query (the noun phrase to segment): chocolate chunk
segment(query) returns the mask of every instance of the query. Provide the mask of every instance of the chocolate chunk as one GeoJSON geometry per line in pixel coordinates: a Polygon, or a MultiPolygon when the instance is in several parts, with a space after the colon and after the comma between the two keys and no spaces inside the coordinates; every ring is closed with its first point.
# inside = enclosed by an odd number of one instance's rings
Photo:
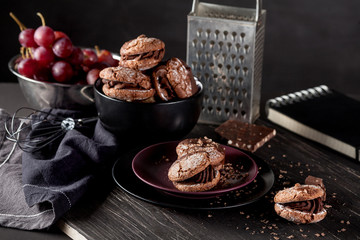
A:
{"type": "Polygon", "coordinates": [[[276,130],[263,126],[248,123],[237,120],[228,120],[215,129],[215,130],[219,135],[228,140],[228,145],[230,145],[247,151],[254,152],[272,138],[276,135],[276,130]]]}

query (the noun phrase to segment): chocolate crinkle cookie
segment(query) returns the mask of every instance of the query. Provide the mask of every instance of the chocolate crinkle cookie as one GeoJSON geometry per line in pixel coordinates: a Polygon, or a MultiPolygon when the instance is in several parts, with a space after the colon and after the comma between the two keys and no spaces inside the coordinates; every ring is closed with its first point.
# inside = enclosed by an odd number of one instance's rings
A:
{"type": "Polygon", "coordinates": [[[119,66],[120,67],[111,67],[103,69],[100,73],[100,77],[102,78],[103,84],[102,91],[103,89],[104,94],[110,97],[126,101],[144,101],[150,99],[154,96],[155,92],[151,85],[151,81],[149,77],[139,71],[132,69],[119,66]]]}
{"type": "Polygon", "coordinates": [[[146,70],[154,67],[159,64],[159,62],[163,59],[165,52],[165,46],[164,42],[156,38],[150,38],[140,34],[137,38],[124,43],[120,50],[120,58],[119,65],[125,67],[141,70],[146,70]]]}
{"type": "Polygon", "coordinates": [[[168,178],[178,190],[182,191],[193,192],[207,191],[215,187],[220,182],[220,168],[222,170],[225,159],[225,151],[219,144],[212,141],[211,139],[205,137],[203,138],[185,139],[177,145],[176,150],[178,157],[176,161],[171,166],[168,171],[168,178]]]}
{"type": "Polygon", "coordinates": [[[327,212],[324,206],[323,201],[325,193],[324,189],[320,186],[316,185],[301,185],[298,183],[293,187],[284,189],[280,191],[275,195],[274,199],[275,205],[274,207],[277,214],[282,217],[292,222],[305,224],[308,223],[315,223],[320,221],[324,219],[327,214],[327,212]]]}

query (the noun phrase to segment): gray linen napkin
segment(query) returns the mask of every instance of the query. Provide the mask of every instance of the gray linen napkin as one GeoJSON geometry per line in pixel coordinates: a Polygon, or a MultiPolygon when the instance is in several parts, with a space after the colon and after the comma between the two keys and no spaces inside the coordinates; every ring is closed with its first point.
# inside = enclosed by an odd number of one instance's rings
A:
{"type": "MultiPolygon", "coordinates": [[[[5,138],[4,123],[10,116],[0,109],[0,214],[0,225],[2,226],[29,230],[36,229],[43,229],[52,225],[78,201],[89,188],[92,182],[96,177],[97,173],[104,165],[108,164],[116,150],[116,144],[115,139],[110,133],[103,129],[99,121],[92,129],[93,134],[85,135],[75,129],[67,132],[60,141],[58,146],[50,146],[54,151],[43,155],[41,151],[47,151],[47,149],[42,150],[36,153],[25,153],[11,141],[5,138]]],[[[21,132],[21,134],[27,135],[31,129],[21,132]]],[[[15,128],[16,130],[21,121],[16,121],[15,128]]],[[[66,111],[60,113],[66,115],[66,111]]]]}

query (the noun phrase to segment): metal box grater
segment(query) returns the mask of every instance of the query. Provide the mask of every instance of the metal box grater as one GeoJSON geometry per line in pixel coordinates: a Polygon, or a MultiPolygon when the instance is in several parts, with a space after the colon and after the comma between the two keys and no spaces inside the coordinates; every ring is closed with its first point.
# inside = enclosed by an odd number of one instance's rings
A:
{"type": "Polygon", "coordinates": [[[261,88],[262,66],[264,39],[266,10],[262,10],[262,4],[261,0],[256,0],[256,9],[233,7],[207,3],[201,3],[197,0],[193,0],[192,10],[188,15],[187,52],[187,63],[192,69],[194,74],[204,85],[204,93],[203,106],[199,122],[213,124],[219,124],[231,118],[235,118],[250,123],[254,122],[259,116],[261,88]]]}

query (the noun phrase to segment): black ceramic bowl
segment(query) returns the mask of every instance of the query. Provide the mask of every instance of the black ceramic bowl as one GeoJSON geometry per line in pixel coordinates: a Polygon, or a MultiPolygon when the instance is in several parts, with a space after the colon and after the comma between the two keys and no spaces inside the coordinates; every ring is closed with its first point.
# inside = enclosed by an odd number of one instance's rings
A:
{"type": "Polygon", "coordinates": [[[196,81],[199,88],[197,93],[189,98],[166,102],[147,103],[131,102],[124,101],[112,98],[105,95],[102,90],[103,85],[100,78],[94,83],[95,102],[99,117],[104,127],[115,134],[120,140],[129,138],[143,142],[147,142],[163,140],[174,140],[182,138],[190,132],[196,124],[200,115],[202,106],[203,88],[202,82],[196,81]]]}

